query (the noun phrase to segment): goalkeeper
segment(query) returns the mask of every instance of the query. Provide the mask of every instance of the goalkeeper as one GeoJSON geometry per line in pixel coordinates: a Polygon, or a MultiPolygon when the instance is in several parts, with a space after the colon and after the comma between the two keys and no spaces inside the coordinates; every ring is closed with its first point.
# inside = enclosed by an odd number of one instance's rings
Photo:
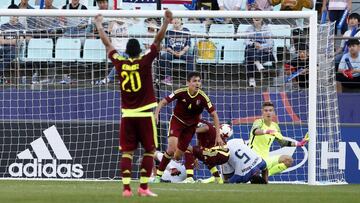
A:
{"type": "Polygon", "coordinates": [[[274,175],[280,173],[285,170],[292,165],[293,161],[292,157],[287,155],[269,156],[270,148],[275,139],[282,147],[288,146],[289,147],[301,147],[305,145],[308,141],[307,136],[299,142],[295,142],[284,140],[279,127],[277,123],[272,121],[272,119],[275,113],[274,109],[274,105],[270,102],[264,102],[262,106],[262,118],[255,120],[251,129],[250,134],[249,146],[253,150],[266,161],[267,167],[269,172],[269,176],[274,175]]]}

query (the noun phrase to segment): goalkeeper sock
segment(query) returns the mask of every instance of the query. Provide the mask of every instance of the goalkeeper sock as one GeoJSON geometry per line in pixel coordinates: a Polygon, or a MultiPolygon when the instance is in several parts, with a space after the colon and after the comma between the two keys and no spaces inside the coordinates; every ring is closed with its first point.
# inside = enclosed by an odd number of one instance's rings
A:
{"type": "Polygon", "coordinates": [[[124,192],[126,190],[131,190],[130,186],[131,176],[131,167],[133,155],[132,154],[124,153],[122,155],[120,166],[121,164],[122,178],[124,192]]]}
{"type": "Polygon", "coordinates": [[[151,174],[153,165],[153,153],[144,153],[141,166],[140,175],[140,187],[145,190],[148,188],[148,184],[149,178],[151,174]]]}
{"type": "Polygon", "coordinates": [[[193,177],[194,173],[194,169],[193,171],[194,165],[194,157],[192,153],[188,151],[186,151],[185,154],[185,166],[186,170],[187,178],[192,177],[193,177]]]}
{"type": "Polygon", "coordinates": [[[160,161],[159,167],[157,171],[157,176],[161,177],[163,175],[164,171],[166,168],[166,167],[170,161],[172,157],[166,152],[165,152],[163,157],[162,158],[161,163],[160,161]]]}
{"type": "Polygon", "coordinates": [[[287,167],[284,163],[280,163],[278,164],[273,167],[269,169],[269,176],[271,176],[279,173],[287,169],[287,167]]]}

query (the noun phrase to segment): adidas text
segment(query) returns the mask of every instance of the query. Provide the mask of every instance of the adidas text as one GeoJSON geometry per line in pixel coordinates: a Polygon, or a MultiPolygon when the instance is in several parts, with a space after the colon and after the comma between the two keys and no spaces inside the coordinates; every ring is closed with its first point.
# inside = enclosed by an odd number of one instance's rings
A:
{"type": "Polygon", "coordinates": [[[72,177],[77,178],[81,178],[84,174],[83,169],[82,171],[83,167],[81,164],[58,164],[56,159],[52,159],[52,163],[41,164],[43,163],[39,160],[33,158],[33,163],[25,163],[27,164],[19,163],[12,163],[9,167],[9,172],[12,177],[37,177],[42,178],[40,177],[44,176],[48,178],[54,178],[58,177],[65,178],[70,178],[72,177]]]}

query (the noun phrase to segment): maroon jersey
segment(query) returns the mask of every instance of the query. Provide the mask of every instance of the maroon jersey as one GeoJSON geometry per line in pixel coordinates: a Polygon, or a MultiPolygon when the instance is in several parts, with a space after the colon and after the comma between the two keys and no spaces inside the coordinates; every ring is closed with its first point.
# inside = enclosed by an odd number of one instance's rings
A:
{"type": "Polygon", "coordinates": [[[152,43],[149,53],[138,58],[126,58],[119,55],[116,50],[111,51],[108,56],[111,61],[115,67],[120,79],[121,99],[122,109],[135,109],[145,107],[140,110],[146,110],[155,106],[156,106],[156,100],[154,94],[152,74],[152,61],[156,58],[158,53],[156,45],[152,43]]]}
{"type": "Polygon", "coordinates": [[[204,120],[201,120],[199,124],[206,125],[210,128],[209,129],[207,132],[201,133],[197,133],[198,146],[206,148],[211,148],[215,146],[216,134],[216,128],[210,123],[204,120]]]}
{"type": "Polygon", "coordinates": [[[188,91],[188,88],[182,88],[175,91],[164,99],[169,103],[175,100],[178,100],[174,109],[174,117],[184,124],[188,126],[195,125],[200,121],[200,116],[205,107],[209,114],[216,110],[215,109],[211,102],[209,98],[202,90],[198,90],[198,92],[192,97],[188,91]]]}

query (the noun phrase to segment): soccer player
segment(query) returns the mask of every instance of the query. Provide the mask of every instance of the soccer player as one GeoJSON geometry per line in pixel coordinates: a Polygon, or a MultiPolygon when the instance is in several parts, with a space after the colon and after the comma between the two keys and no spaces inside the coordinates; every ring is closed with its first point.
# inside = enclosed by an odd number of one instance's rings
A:
{"type": "Polygon", "coordinates": [[[227,146],[230,152],[230,157],[227,163],[222,165],[223,169],[224,178],[227,183],[247,183],[249,180],[252,183],[258,183],[266,184],[268,181],[268,172],[265,161],[246,145],[242,139],[232,139],[227,142],[227,146]]]}
{"type": "MultiPolygon", "coordinates": [[[[173,156],[175,160],[179,160],[187,149],[189,144],[191,141],[196,129],[198,123],[199,123],[201,114],[205,108],[213,118],[216,130],[216,136],[214,144],[217,145],[223,145],[224,143],[220,137],[219,128],[219,121],[217,113],[208,96],[200,89],[201,85],[201,80],[199,72],[190,72],[187,77],[187,87],[179,89],[175,91],[160,102],[155,112],[155,116],[157,120],[162,107],[175,100],[177,101],[173,114],[170,120],[170,126],[168,134],[168,146],[157,172],[156,182],[160,182],[160,177],[173,156]]],[[[193,178],[193,174],[188,174],[188,177],[185,182],[194,182],[193,178]]],[[[186,171],[190,173],[192,171],[186,171]]]]}
{"type": "Polygon", "coordinates": [[[153,165],[153,158],[155,150],[157,146],[157,131],[154,116],[152,109],[157,106],[156,99],[154,95],[152,75],[152,69],[151,65],[153,60],[157,57],[160,50],[160,43],[164,37],[168,25],[172,19],[172,11],[166,10],[163,24],[160,30],[157,34],[151,47],[151,51],[144,56],[140,56],[141,51],[138,39],[129,39],[126,46],[126,53],[130,56],[127,58],[120,56],[112,45],[102,26],[103,17],[100,14],[95,17],[94,21],[102,41],[106,48],[109,57],[118,72],[120,80],[122,117],[120,131],[120,145],[122,153],[121,164],[121,168],[123,187],[123,197],[129,197],[133,195],[130,187],[131,173],[131,169],[133,154],[140,142],[144,148],[144,152],[141,166],[140,183],[138,190],[139,196],[158,196],[148,188],[148,180],[151,174],[153,165]]]}
{"type": "MultiPolygon", "coordinates": [[[[177,183],[181,182],[186,179],[186,171],[185,167],[182,163],[172,160],[171,160],[167,166],[161,178],[161,182],[166,182],[177,183]]],[[[155,161],[161,162],[161,161],[164,156],[162,152],[158,151],[156,151],[154,157],[155,161]]],[[[153,172],[152,182],[154,182],[156,174],[156,170],[155,172],[153,172]]]]}
{"type": "Polygon", "coordinates": [[[269,171],[269,176],[279,173],[285,170],[292,165],[293,161],[292,157],[285,155],[274,156],[272,157],[269,156],[270,148],[275,139],[282,147],[286,146],[293,147],[300,147],[304,146],[307,142],[307,138],[305,138],[299,142],[295,142],[284,140],[284,138],[277,123],[272,121],[272,119],[275,113],[274,109],[274,105],[270,102],[264,102],[262,106],[262,118],[255,120],[251,129],[249,142],[248,144],[252,150],[253,150],[266,161],[267,167],[269,171]]]}
{"type": "MultiPolygon", "coordinates": [[[[185,164],[186,170],[193,170],[194,160],[193,156],[204,163],[210,171],[212,175],[211,177],[201,181],[203,183],[208,183],[215,182],[219,184],[223,184],[223,180],[220,176],[216,166],[224,164],[229,158],[228,148],[220,148],[215,146],[216,130],[213,124],[205,120],[201,120],[196,128],[197,140],[198,141],[197,146],[189,147],[185,154],[185,164]]],[[[220,126],[220,135],[225,144],[227,138],[231,137],[233,131],[225,133],[220,126]]]]}

